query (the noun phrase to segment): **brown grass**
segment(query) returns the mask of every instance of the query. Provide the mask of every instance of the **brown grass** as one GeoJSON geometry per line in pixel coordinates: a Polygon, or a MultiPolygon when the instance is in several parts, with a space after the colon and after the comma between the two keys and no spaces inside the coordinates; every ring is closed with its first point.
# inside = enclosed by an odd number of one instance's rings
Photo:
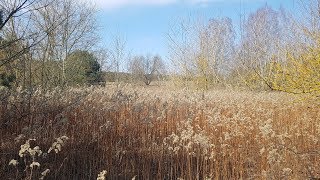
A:
{"type": "MultiPolygon", "coordinates": [[[[33,175],[34,178],[39,177],[41,172],[47,168],[51,170],[46,179],[96,179],[98,174],[103,170],[107,171],[106,179],[132,179],[135,175],[137,179],[275,179],[295,179],[320,178],[320,114],[319,107],[311,103],[293,102],[292,96],[276,93],[258,93],[220,90],[203,93],[188,91],[173,91],[157,87],[147,88],[121,87],[109,86],[105,88],[72,89],[67,91],[56,90],[50,93],[36,92],[28,102],[21,92],[11,94],[4,98],[0,108],[1,117],[0,176],[6,179],[15,178],[16,168],[8,165],[10,159],[16,159],[23,162],[18,153],[20,146],[28,138],[36,138],[35,145],[39,145],[42,150],[48,149],[55,138],[66,135],[69,139],[59,154],[50,153],[45,157],[39,157],[38,161],[41,165],[33,175]],[[19,141],[14,139],[20,134],[24,134],[25,139],[19,141]]],[[[19,173],[18,179],[26,177],[23,163],[16,167],[19,173]]]]}

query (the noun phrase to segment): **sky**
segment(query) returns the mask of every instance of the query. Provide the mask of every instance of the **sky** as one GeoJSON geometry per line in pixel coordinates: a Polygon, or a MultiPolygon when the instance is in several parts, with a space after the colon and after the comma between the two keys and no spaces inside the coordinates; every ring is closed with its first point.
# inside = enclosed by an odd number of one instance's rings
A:
{"type": "Polygon", "coordinates": [[[247,16],[252,12],[265,5],[268,5],[275,9],[279,9],[281,6],[290,11],[293,11],[297,5],[296,0],[94,0],[98,9],[98,13],[99,33],[101,37],[101,41],[102,45],[107,47],[111,46],[112,37],[119,36],[126,41],[126,49],[133,55],[159,54],[164,59],[166,59],[168,55],[167,37],[166,35],[169,31],[170,25],[178,19],[190,16],[199,16],[208,18],[221,17],[230,17],[234,24],[235,28],[239,28],[240,16],[241,12],[247,16]]]}

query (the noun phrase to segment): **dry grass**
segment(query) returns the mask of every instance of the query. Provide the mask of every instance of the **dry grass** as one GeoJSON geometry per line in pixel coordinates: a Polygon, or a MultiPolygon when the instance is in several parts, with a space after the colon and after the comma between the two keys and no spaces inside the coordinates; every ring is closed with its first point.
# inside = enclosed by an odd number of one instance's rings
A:
{"type": "Polygon", "coordinates": [[[319,107],[308,103],[294,103],[291,96],[277,93],[256,93],[221,90],[200,93],[189,91],[173,91],[155,87],[150,88],[122,86],[124,87],[109,86],[104,88],[73,89],[66,91],[57,90],[45,93],[37,91],[28,102],[21,91],[4,97],[0,109],[1,116],[0,177],[6,179],[15,178],[18,171],[18,178],[24,178],[29,175],[24,172],[25,166],[22,159],[18,155],[20,145],[30,138],[37,139],[31,147],[37,145],[43,149],[49,149],[54,139],[66,135],[69,139],[58,154],[50,153],[37,159],[41,166],[32,174],[34,178],[41,177],[41,172],[50,168],[50,173],[45,177],[49,179],[96,179],[99,173],[106,174],[107,179],[177,179],[295,179],[320,178],[320,114],[319,107]],[[15,167],[9,165],[10,159],[16,159],[21,163],[15,167]],[[21,134],[20,139],[15,138],[21,134]],[[27,104],[29,108],[24,109],[27,104]]]}

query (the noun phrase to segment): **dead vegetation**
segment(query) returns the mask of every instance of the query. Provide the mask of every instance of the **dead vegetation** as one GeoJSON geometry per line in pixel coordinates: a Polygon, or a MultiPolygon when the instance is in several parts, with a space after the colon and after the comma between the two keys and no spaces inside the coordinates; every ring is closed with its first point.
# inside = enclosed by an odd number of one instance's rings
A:
{"type": "MultiPolygon", "coordinates": [[[[38,90],[34,92],[32,98],[27,100],[27,96],[21,96],[21,92],[3,97],[7,103],[1,103],[0,170],[0,176],[6,179],[35,179],[43,177],[41,173],[49,169],[44,179],[96,179],[98,175],[111,179],[130,179],[134,177],[138,179],[295,179],[320,178],[320,156],[319,152],[320,116],[319,107],[310,103],[295,101],[292,96],[279,93],[260,93],[220,90],[203,93],[188,91],[172,91],[157,87],[137,88],[128,86],[116,87],[107,86],[103,88],[71,89],[65,91],[57,90],[45,93],[38,90]],[[36,159],[39,165],[34,167],[33,174],[27,173],[30,169],[24,157],[19,156],[20,145],[25,143],[27,139],[36,139],[30,142],[31,149],[38,145],[43,152],[36,159]],[[65,136],[69,138],[58,153],[43,151],[53,146],[52,142],[59,142],[56,138],[65,136]],[[21,114],[26,105],[30,105],[26,114],[21,114]],[[16,160],[19,163],[14,166],[12,160],[16,160]]],[[[27,162],[33,162],[31,158],[27,162]]]]}

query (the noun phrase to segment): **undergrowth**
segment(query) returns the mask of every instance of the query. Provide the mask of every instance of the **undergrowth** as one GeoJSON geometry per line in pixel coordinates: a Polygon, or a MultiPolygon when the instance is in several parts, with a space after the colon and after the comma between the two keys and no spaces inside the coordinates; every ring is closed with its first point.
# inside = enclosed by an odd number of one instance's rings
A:
{"type": "Polygon", "coordinates": [[[220,90],[201,93],[184,90],[174,91],[153,88],[115,87],[108,86],[104,88],[90,88],[44,91],[39,90],[10,92],[5,89],[1,89],[0,121],[1,125],[0,148],[0,176],[4,179],[33,179],[37,178],[50,179],[175,179],[295,179],[320,178],[320,114],[319,107],[311,103],[292,101],[292,96],[280,93],[258,93],[220,90]],[[68,137],[62,148],[58,144],[60,137],[68,137]],[[25,156],[19,153],[23,145],[33,152],[25,151],[25,156]]]}

